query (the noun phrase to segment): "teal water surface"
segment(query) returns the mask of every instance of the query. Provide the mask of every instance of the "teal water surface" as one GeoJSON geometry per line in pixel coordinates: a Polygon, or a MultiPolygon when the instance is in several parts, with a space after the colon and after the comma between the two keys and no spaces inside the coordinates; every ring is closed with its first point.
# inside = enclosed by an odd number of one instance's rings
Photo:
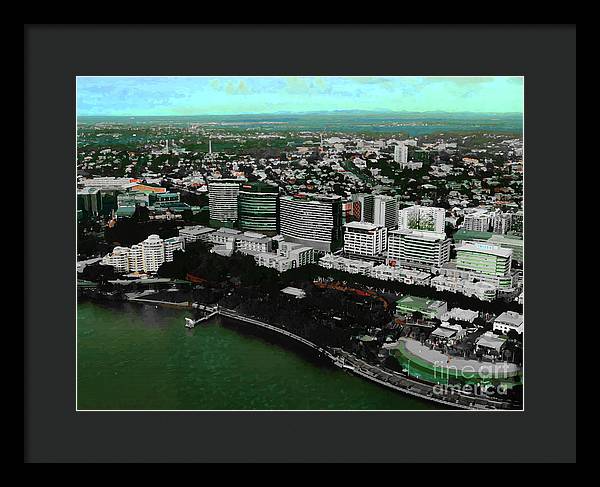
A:
{"type": "Polygon", "coordinates": [[[184,327],[184,316],[191,316],[189,312],[134,304],[101,304],[81,301],[78,306],[78,409],[192,410],[381,410],[434,409],[435,405],[379,386],[345,372],[319,360],[309,350],[278,336],[272,336],[247,324],[227,322],[219,318],[189,330],[184,327]]]}

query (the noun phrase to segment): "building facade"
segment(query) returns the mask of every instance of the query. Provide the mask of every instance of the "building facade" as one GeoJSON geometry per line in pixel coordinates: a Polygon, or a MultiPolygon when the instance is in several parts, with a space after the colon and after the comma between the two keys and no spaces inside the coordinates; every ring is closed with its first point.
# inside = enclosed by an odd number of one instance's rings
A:
{"type": "Polygon", "coordinates": [[[300,194],[292,196],[285,196],[280,198],[280,229],[285,240],[311,247],[323,251],[329,252],[341,246],[342,242],[342,229],[341,198],[337,196],[300,194]]]}
{"type": "Polygon", "coordinates": [[[492,276],[507,276],[510,274],[512,257],[512,250],[480,242],[465,242],[461,245],[456,247],[457,256],[456,265],[457,269],[470,271],[480,274],[492,276]]]}
{"type": "Polygon", "coordinates": [[[399,211],[399,216],[398,229],[406,229],[444,233],[445,231],[445,210],[442,208],[414,205],[399,211]]]}
{"type": "Polygon", "coordinates": [[[212,222],[232,225],[237,223],[238,217],[238,197],[242,181],[237,179],[215,179],[208,182],[209,210],[209,217],[212,222]]]}
{"type": "Polygon", "coordinates": [[[388,265],[398,265],[409,268],[426,269],[430,269],[444,264],[450,260],[450,239],[446,238],[445,233],[425,232],[421,232],[413,230],[403,229],[389,232],[388,237],[388,246],[387,261],[388,265]]]}
{"type": "Polygon", "coordinates": [[[278,232],[279,187],[270,184],[257,182],[257,183],[243,183],[239,192],[238,209],[239,225],[242,230],[251,230],[261,232],[274,234],[278,232]]]}
{"type": "Polygon", "coordinates": [[[379,226],[384,226],[389,229],[395,229],[398,225],[398,201],[393,197],[389,196],[377,195],[374,199],[374,208],[373,223],[379,226]]]}
{"type": "Polygon", "coordinates": [[[362,222],[352,222],[344,225],[344,252],[348,254],[367,256],[373,256],[381,254],[387,247],[387,228],[384,226],[379,226],[374,224],[362,222]]]}

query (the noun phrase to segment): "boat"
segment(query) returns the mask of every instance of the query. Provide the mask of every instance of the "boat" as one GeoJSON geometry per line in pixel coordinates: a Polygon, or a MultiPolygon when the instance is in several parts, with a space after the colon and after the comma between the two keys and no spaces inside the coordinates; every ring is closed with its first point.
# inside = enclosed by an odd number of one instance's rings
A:
{"type": "Polygon", "coordinates": [[[186,317],[185,318],[185,327],[190,329],[195,327],[196,322],[190,318],[186,317]]]}

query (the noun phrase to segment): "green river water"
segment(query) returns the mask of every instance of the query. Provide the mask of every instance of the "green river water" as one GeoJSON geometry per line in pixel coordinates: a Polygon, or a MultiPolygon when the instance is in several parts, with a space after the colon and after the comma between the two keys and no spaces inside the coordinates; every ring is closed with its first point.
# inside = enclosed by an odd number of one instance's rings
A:
{"type": "Polygon", "coordinates": [[[435,405],[382,387],[347,373],[316,358],[311,351],[299,344],[249,325],[218,318],[189,330],[184,327],[184,316],[191,316],[190,312],[127,303],[101,304],[84,301],[78,304],[78,409],[187,410],[394,410],[435,409],[435,405]]]}

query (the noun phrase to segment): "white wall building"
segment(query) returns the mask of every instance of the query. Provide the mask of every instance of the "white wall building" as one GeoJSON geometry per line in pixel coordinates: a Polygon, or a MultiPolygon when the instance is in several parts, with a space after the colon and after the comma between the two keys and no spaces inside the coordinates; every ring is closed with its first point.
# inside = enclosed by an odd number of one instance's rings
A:
{"type": "Polygon", "coordinates": [[[344,252],[350,254],[368,256],[374,256],[382,253],[387,247],[387,228],[384,226],[379,226],[371,223],[361,222],[351,222],[344,225],[344,252]]]}
{"type": "Polygon", "coordinates": [[[370,277],[372,269],[375,265],[374,262],[370,262],[345,258],[340,256],[336,256],[332,254],[327,254],[319,259],[319,265],[327,269],[339,270],[345,272],[365,275],[370,277]]]}
{"type": "Polygon", "coordinates": [[[209,202],[209,215],[211,220],[215,220],[221,222],[235,222],[238,218],[238,197],[241,183],[246,179],[215,179],[208,182],[209,202]]]}
{"type": "Polygon", "coordinates": [[[428,269],[440,266],[449,261],[450,257],[450,239],[446,238],[445,233],[423,232],[413,230],[403,229],[401,230],[395,230],[388,233],[388,244],[387,261],[388,265],[399,265],[403,267],[413,268],[428,269]]]}
{"type": "Polygon", "coordinates": [[[210,241],[210,234],[214,232],[215,229],[207,227],[200,225],[194,226],[189,226],[179,230],[179,236],[183,237],[186,243],[190,243],[198,241],[203,241],[207,242],[210,241]]]}
{"type": "Polygon", "coordinates": [[[408,161],[408,147],[402,143],[394,146],[394,162],[402,165],[407,163],[408,161]]]}
{"type": "Polygon", "coordinates": [[[156,272],[162,263],[166,261],[169,262],[173,260],[173,252],[176,250],[184,250],[184,239],[181,237],[173,237],[164,241],[157,235],[150,235],[147,239],[128,248],[119,246],[114,248],[112,252],[104,257],[101,262],[104,265],[110,265],[115,268],[118,272],[143,272],[152,273],[156,272]]]}
{"type": "Polygon", "coordinates": [[[445,210],[442,208],[415,205],[399,211],[398,229],[408,229],[441,233],[445,233],[445,210]]]}
{"type": "Polygon", "coordinates": [[[332,195],[316,195],[301,194],[292,196],[284,196],[280,198],[280,231],[286,240],[329,252],[342,243],[342,223],[341,200],[340,196],[332,195]]]}
{"type": "Polygon", "coordinates": [[[524,330],[524,324],[523,315],[513,311],[505,311],[495,318],[493,325],[493,331],[496,332],[496,331],[503,334],[508,334],[509,330],[513,330],[520,334],[522,334],[524,330]]]}
{"type": "Polygon", "coordinates": [[[160,266],[165,260],[164,241],[157,235],[151,235],[141,243],[143,255],[144,271],[147,272],[156,272],[160,266]]]}
{"type": "Polygon", "coordinates": [[[398,202],[394,197],[381,195],[377,195],[374,199],[374,203],[373,224],[380,226],[384,226],[389,229],[397,228],[398,222],[398,202]]]}

